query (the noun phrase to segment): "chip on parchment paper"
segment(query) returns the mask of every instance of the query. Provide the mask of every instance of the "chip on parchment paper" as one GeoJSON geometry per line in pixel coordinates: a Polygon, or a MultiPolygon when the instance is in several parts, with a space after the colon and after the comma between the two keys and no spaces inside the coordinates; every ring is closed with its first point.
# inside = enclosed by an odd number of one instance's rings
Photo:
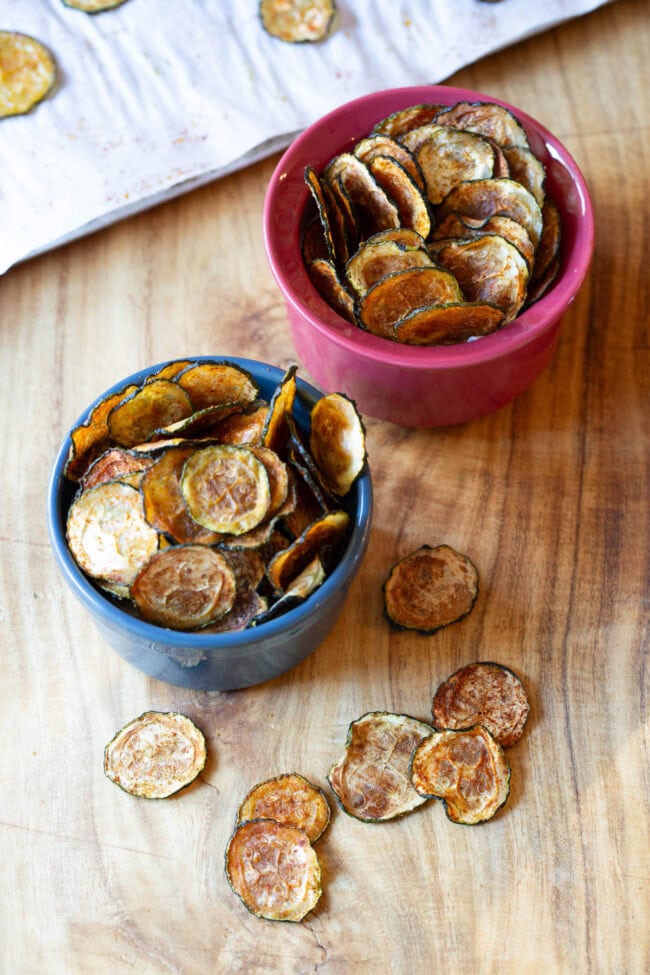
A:
{"type": "Polygon", "coordinates": [[[334,0],[260,0],[259,11],[264,29],[271,35],[289,43],[317,42],[323,40],[331,31],[337,9],[334,0]]]}
{"type": "Polygon", "coordinates": [[[0,31],[0,118],[17,115],[25,114],[48,94],[56,81],[57,71],[54,59],[47,47],[35,38],[15,31],[0,31]]]}

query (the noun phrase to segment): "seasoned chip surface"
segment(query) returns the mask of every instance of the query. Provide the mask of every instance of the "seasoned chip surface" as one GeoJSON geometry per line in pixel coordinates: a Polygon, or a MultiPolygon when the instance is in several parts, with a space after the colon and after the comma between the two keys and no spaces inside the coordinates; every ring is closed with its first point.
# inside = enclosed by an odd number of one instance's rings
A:
{"type": "Polygon", "coordinates": [[[238,823],[256,819],[270,819],[300,828],[305,832],[312,843],[316,841],[326,828],[330,820],[330,807],[323,792],[298,773],[287,773],[257,784],[247,795],[240,806],[237,817],[238,823]]]}
{"type": "Polygon", "coordinates": [[[268,819],[259,819],[238,825],[227,846],[225,860],[227,878],[232,888],[250,912],[260,917],[271,920],[300,922],[316,905],[321,895],[321,872],[318,857],[303,829],[268,819]]]}
{"type": "Polygon", "coordinates": [[[163,427],[190,416],[193,412],[192,402],[188,394],[174,380],[158,379],[144,385],[115,406],[107,416],[108,434],[120,445],[128,448],[143,443],[150,438],[153,433],[163,427]]]}
{"type": "Polygon", "coordinates": [[[40,41],[27,35],[10,31],[0,31],[0,118],[26,113],[47,95],[56,80],[56,67],[51,53],[40,41]]]}
{"type": "Polygon", "coordinates": [[[349,725],[345,752],[340,760],[329,770],[328,779],[340,805],[349,815],[367,822],[385,821],[405,814],[423,803],[425,799],[416,792],[411,782],[409,771],[411,757],[416,746],[433,731],[430,726],[407,715],[384,712],[369,712],[349,725]]]}
{"type": "Polygon", "coordinates": [[[104,773],[125,791],[135,796],[149,799],[166,798],[186,787],[195,780],[205,766],[207,755],[205,739],[202,733],[191,720],[184,715],[174,712],[149,711],[136,718],[119,731],[106,746],[104,754],[104,773]]]}
{"type": "Polygon", "coordinates": [[[334,393],[323,396],[314,406],[311,416],[310,449],[319,471],[327,488],[339,497],[346,495],[363,469],[366,457],[366,435],[362,420],[353,401],[343,394],[334,393]]]}
{"type": "Polygon", "coordinates": [[[501,747],[484,727],[476,726],[465,731],[437,731],[417,746],[412,758],[411,775],[413,785],[418,794],[427,798],[442,798],[450,821],[467,825],[473,825],[491,819],[508,798],[510,786],[510,768],[501,747]]]}
{"type": "Polygon", "coordinates": [[[334,0],[261,0],[259,7],[260,14],[264,28],[270,34],[288,43],[316,42],[325,38],[331,28],[336,8],[334,0]]]}
{"type": "Polygon", "coordinates": [[[252,452],[244,447],[225,445],[216,445],[198,450],[185,462],[180,481],[181,491],[191,517],[204,527],[216,532],[242,534],[257,526],[266,516],[270,503],[270,489],[269,478],[265,467],[252,452]]]}
{"type": "Polygon", "coordinates": [[[478,724],[483,725],[504,748],[513,745],[521,738],[528,716],[530,708],[526,692],[519,677],[509,668],[493,662],[480,662],[468,665],[455,672],[439,686],[434,696],[432,709],[434,726],[439,729],[466,729],[478,724]]]}
{"type": "Polygon", "coordinates": [[[386,615],[390,623],[397,629],[410,629],[427,634],[464,617],[471,611],[478,594],[478,574],[476,568],[466,556],[445,545],[434,547],[424,545],[396,563],[391,570],[383,588],[386,615]]]}

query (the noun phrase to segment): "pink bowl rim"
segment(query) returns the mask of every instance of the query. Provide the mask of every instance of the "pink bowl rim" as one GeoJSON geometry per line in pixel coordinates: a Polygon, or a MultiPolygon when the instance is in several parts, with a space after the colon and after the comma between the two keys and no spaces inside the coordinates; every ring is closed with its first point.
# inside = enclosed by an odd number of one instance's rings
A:
{"type": "MultiPolygon", "coordinates": [[[[416,370],[436,368],[458,369],[500,358],[522,348],[557,323],[577,294],[589,269],[594,247],[594,218],[592,202],[586,182],[575,160],[562,143],[544,126],[522,110],[499,98],[477,90],[443,85],[424,85],[389,89],[367,94],[342,104],[308,126],[286,149],[272,174],[264,201],[263,218],[264,243],[270,267],[286,301],[323,336],[355,356],[378,363],[416,370]],[[478,340],[456,345],[428,347],[402,345],[374,336],[343,320],[321,299],[316,298],[322,309],[319,316],[303,301],[299,293],[288,281],[282,265],[282,257],[288,245],[277,233],[274,216],[287,177],[295,168],[306,147],[324,130],[336,123],[340,116],[354,110],[366,111],[370,106],[376,106],[375,121],[411,104],[435,102],[452,105],[460,101],[491,101],[506,108],[543,143],[550,157],[568,173],[577,193],[581,208],[571,254],[561,274],[549,292],[506,327],[478,340]],[[399,104],[385,112],[380,106],[387,100],[399,104]]],[[[294,177],[303,180],[304,162],[294,177]]],[[[295,214],[298,221],[303,213],[301,205],[295,214]]],[[[305,184],[304,197],[306,202],[308,190],[305,184]]],[[[306,287],[310,285],[305,271],[306,287]]]]}

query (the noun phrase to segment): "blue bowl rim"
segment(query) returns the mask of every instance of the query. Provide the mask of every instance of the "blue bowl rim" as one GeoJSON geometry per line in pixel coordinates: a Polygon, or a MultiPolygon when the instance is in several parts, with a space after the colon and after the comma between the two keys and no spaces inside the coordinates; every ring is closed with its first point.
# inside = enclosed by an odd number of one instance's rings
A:
{"type": "MultiPolygon", "coordinates": [[[[108,624],[123,630],[136,640],[183,649],[219,652],[249,648],[252,654],[267,641],[302,630],[310,617],[356,574],[365,553],[370,532],[373,501],[372,480],[367,462],[352,491],[357,493],[352,531],[346,548],[336,566],[318,589],[298,606],[256,627],[232,633],[204,634],[161,628],[129,614],[99,592],[78,566],[70,553],[65,536],[65,525],[61,509],[61,493],[67,484],[62,475],[68,455],[71,430],[84,423],[93,407],[107,396],[130,384],[140,383],[150,374],[177,360],[186,359],[193,362],[210,361],[227,361],[251,372],[257,381],[261,375],[278,384],[285,373],[281,368],[256,360],[232,356],[194,356],[181,356],[144,368],[117,382],[98,396],[84,411],[66,433],[58,451],[50,475],[47,496],[47,517],[50,540],[59,567],[68,585],[85,607],[108,624]]],[[[297,400],[303,408],[312,406],[324,393],[297,376],[297,400]]]]}

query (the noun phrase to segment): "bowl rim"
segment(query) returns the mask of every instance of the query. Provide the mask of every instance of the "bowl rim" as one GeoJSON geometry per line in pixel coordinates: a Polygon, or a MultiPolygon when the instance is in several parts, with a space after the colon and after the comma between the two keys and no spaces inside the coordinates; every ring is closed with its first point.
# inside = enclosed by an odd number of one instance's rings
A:
{"type": "MultiPolygon", "coordinates": [[[[95,405],[107,396],[132,383],[142,382],[147,376],[173,362],[187,359],[192,362],[211,361],[227,361],[251,372],[257,381],[256,372],[263,371],[268,379],[278,383],[285,374],[283,369],[261,361],[229,355],[218,356],[188,355],[160,362],[140,370],[118,381],[99,395],[68,429],[58,449],[49,477],[46,510],[50,543],[60,570],[69,587],[91,614],[100,617],[105,624],[123,631],[136,640],[148,642],[153,651],[164,645],[176,648],[218,652],[233,650],[255,653],[264,644],[301,631],[310,616],[318,613],[320,607],[355,575],[364,557],[371,528],[373,501],[373,491],[370,470],[367,462],[352,490],[356,492],[355,514],[347,546],[336,566],[317,590],[296,607],[255,627],[233,632],[203,634],[159,627],[128,613],[97,589],[78,566],[69,550],[65,535],[65,521],[61,509],[61,493],[67,484],[63,476],[63,469],[68,456],[71,430],[84,422],[95,405]]],[[[304,408],[309,408],[325,394],[297,376],[297,397],[304,408]]]]}
{"type": "MultiPolygon", "coordinates": [[[[409,370],[458,369],[498,359],[524,347],[554,325],[574,299],[588,272],[594,248],[594,218],[591,197],[583,174],[569,151],[546,127],[522,110],[498,97],[473,89],[442,85],[420,85],[388,89],[367,94],[341,104],[308,126],[287,148],[276,165],[268,186],[263,208],[263,232],[266,255],[274,277],[287,303],[320,334],[352,355],[375,363],[409,370]],[[549,157],[567,172],[578,196],[581,211],[570,253],[564,255],[563,272],[548,292],[505,327],[473,341],[445,346],[408,346],[375,336],[342,319],[315,292],[313,297],[319,313],[306,303],[287,275],[283,265],[292,244],[287,242],[286,227],[281,228],[275,217],[288,181],[303,182],[299,203],[292,197],[292,208],[300,217],[309,194],[303,176],[307,148],[314,140],[323,142],[323,132],[333,132],[341,117],[360,111],[367,113],[369,106],[377,106],[376,122],[402,107],[423,102],[442,102],[452,105],[460,101],[490,101],[505,107],[523,124],[528,134],[534,133],[534,141],[541,140],[549,157]],[[387,101],[391,106],[386,112],[379,107],[387,101]]],[[[303,285],[312,289],[301,258],[298,254],[303,285]]]]}

